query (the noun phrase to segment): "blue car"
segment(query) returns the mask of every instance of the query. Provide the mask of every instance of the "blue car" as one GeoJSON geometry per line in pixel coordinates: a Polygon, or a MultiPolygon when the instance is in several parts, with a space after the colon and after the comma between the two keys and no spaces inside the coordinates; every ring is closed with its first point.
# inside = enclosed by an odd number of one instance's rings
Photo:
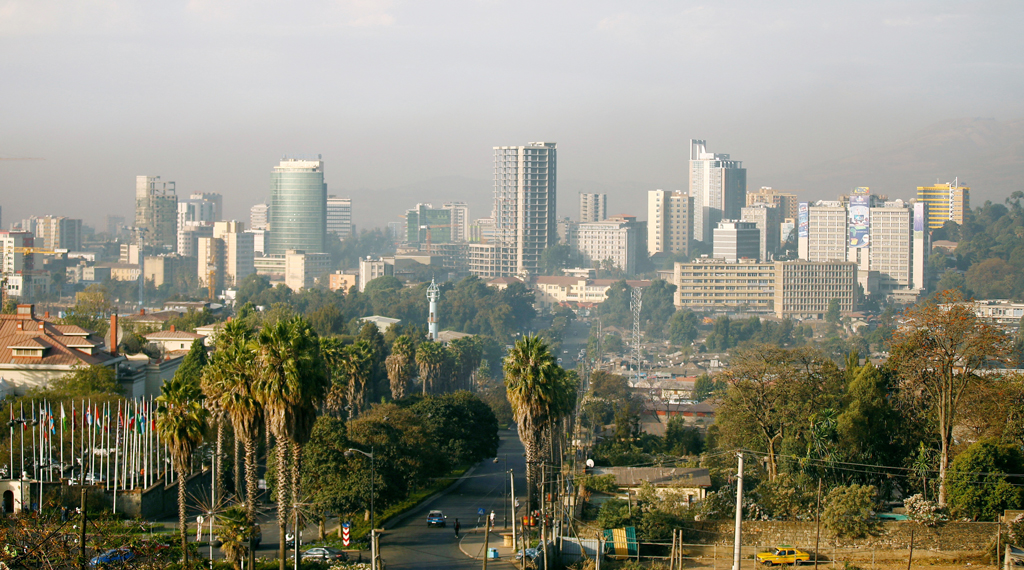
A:
{"type": "Polygon", "coordinates": [[[89,565],[92,568],[120,566],[134,559],[135,555],[131,550],[122,547],[109,550],[91,559],[89,565]]]}
{"type": "Polygon", "coordinates": [[[446,527],[446,518],[442,511],[438,510],[433,510],[428,513],[427,519],[427,527],[435,526],[446,527]]]}

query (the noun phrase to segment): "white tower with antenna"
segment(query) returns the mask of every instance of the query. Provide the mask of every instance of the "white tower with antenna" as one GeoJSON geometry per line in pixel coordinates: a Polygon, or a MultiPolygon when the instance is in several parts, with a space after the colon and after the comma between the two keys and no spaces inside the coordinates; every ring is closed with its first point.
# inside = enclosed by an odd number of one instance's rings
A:
{"type": "Polygon", "coordinates": [[[427,297],[429,301],[428,332],[428,340],[436,342],[438,337],[438,333],[437,302],[439,298],[440,290],[433,278],[431,284],[427,290],[427,297]]]}

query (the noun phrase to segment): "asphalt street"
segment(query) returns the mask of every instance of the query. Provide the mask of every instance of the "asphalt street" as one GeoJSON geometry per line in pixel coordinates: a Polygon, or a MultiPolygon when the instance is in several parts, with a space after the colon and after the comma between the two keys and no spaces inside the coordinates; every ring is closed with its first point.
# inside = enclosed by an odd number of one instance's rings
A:
{"type": "MultiPolygon", "coordinates": [[[[506,488],[505,468],[513,470],[517,495],[525,491],[525,462],[523,447],[514,429],[500,431],[500,444],[496,462],[491,459],[480,462],[474,471],[448,492],[420,505],[394,527],[386,529],[380,540],[381,553],[388,568],[477,568],[481,563],[470,558],[460,550],[454,534],[454,523],[458,518],[465,532],[484,524],[477,512],[482,508],[486,513],[495,512],[495,530],[504,533],[504,512],[502,498],[506,488]],[[429,511],[435,509],[442,510],[447,517],[447,527],[426,527],[426,517],[429,511]]],[[[511,532],[512,514],[510,505],[508,511],[509,532],[511,532]]]]}

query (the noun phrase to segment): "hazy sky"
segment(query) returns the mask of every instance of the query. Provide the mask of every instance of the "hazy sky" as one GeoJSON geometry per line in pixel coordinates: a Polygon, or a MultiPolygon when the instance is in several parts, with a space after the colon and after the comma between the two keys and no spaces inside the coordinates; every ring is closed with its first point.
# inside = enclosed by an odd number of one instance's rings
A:
{"type": "MultiPolygon", "coordinates": [[[[195,0],[188,2],[0,0],[0,157],[43,157],[46,161],[0,161],[0,197],[4,228],[19,217],[52,213],[98,223],[107,211],[131,214],[135,174],[150,174],[176,181],[179,195],[201,190],[224,193],[226,215],[246,219],[249,205],[266,199],[270,169],[284,153],[323,153],[331,192],[354,197],[358,215],[379,208],[398,213],[413,204],[382,204],[370,192],[449,175],[480,179],[482,193],[491,192],[492,146],[555,140],[559,146],[559,180],[591,181],[614,188],[611,202],[643,212],[641,192],[654,187],[683,188],[688,138],[704,138],[713,152],[726,152],[746,163],[750,186],[772,185],[772,175],[876,147],[941,119],[976,116],[1006,119],[1024,117],[1024,3],[1019,1],[801,2],[414,1],[362,0],[271,2],[248,0],[195,0]]],[[[562,199],[560,209],[570,213],[572,199],[562,199]]]]}

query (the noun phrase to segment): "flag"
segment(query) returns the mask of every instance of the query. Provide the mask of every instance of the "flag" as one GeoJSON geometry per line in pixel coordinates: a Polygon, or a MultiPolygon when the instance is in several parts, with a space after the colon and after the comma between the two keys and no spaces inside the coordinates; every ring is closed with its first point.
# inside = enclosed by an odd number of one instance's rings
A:
{"type": "Polygon", "coordinates": [[[105,415],[104,422],[104,431],[109,432],[110,414],[110,410],[108,405],[105,410],[104,417],[105,415]]]}
{"type": "Polygon", "coordinates": [[[93,418],[91,412],[91,410],[87,407],[86,406],[85,413],[85,422],[90,426],[94,425],[93,424],[93,418]]]}
{"type": "Polygon", "coordinates": [[[63,403],[61,403],[61,422],[62,428],[67,428],[67,418],[64,407],[63,403]]]}
{"type": "Polygon", "coordinates": [[[55,422],[54,417],[52,411],[52,406],[49,404],[47,404],[47,414],[49,423],[50,433],[55,434],[56,433],[55,426],[55,422]]]}

